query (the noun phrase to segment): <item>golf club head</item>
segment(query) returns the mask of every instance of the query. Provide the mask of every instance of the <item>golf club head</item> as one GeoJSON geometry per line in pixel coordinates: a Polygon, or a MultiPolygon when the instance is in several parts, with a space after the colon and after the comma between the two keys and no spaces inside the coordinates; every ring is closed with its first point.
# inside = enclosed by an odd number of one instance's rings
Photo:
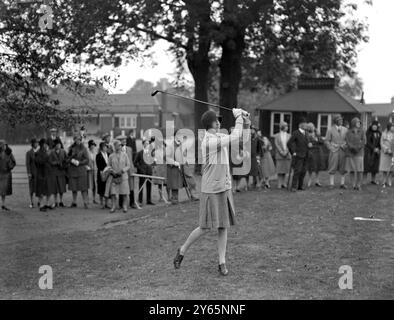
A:
{"type": "Polygon", "coordinates": [[[151,93],[151,95],[152,97],[156,95],[158,95],[156,94],[160,92],[157,90],[151,93]]]}

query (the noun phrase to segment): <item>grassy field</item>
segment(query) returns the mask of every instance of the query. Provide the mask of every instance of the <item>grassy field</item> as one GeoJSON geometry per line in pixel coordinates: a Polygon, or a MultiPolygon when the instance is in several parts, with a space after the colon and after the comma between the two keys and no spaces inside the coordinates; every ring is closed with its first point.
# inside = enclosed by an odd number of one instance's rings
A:
{"type": "Polygon", "coordinates": [[[320,189],[311,189],[302,193],[289,193],[279,190],[246,192],[235,195],[238,224],[229,231],[227,263],[230,273],[226,279],[218,275],[217,268],[216,233],[212,232],[190,249],[180,270],[173,270],[172,260],[177,248],[196,225],[198,218],[198,203],[182,203],[177,206],[159,206],[112,215],[100,209],[82,210],[63,209],[45,213],[26,209],[26,185],[17,185],[9,204],[15,209],[9,213],[0,212],[0,299],[66,299],[276,299],[394,299],[393,203],[394,189],[382,190],[378,187],[368,186],[361,192],[320,189]],[[39,275],[38,270],[41,265],[50,265],[53,270],[53,290],[40,290],[38,286],[39,275]],[[338,268],[347,264],[353,268],[353,290],[340,290],[338,268]],[[382,218],[383,222],[355,221],[355,216],[382,218]]]}

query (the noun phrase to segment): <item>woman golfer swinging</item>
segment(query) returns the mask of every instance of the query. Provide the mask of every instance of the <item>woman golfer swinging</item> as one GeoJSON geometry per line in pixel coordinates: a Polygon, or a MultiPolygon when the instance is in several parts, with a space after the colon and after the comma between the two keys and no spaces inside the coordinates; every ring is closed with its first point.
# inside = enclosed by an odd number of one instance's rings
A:
{"type": "Polygon", "coordinates": [[[218,132],[220,125],[215,112],[209,110],[203,114],[201,121],[205,129],[207,130],[202,141],[201,147],[203,159],[203,171],[201,185],[201,193],[199,213],[199,227],[192,231],[185,243],[178,250],[174,262],[175,269],[179,269],[185,254],[191,245],[207,232],[211,229],[218,229],[219,273],[225,277],[228,273],[225,262],[225,258],[227,241],[227,230],[229,226],[235,224],[235,216],[232,192],[230,168],[229,167],[229,153],[228,149],[231,143],[238,143],[242,136],[243,129],[248,129],[250,126],[250,121],[248,113],[241,109],[233,109],[233,114],[236,120],[236,124],[233,132],[229,135],[218,132]]]}

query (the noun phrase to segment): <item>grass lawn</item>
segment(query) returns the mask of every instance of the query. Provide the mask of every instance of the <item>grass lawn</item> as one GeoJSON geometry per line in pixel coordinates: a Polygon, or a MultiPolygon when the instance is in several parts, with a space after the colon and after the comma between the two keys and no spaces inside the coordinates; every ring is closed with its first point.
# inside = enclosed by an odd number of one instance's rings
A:
{"type": "Polygon", "coordinates": [[[198,203],[182,203],[177,206],[159,206],[112,215],[100,209],[82,210],[63,209],[44,213],[26,209],[26,185],[15,185],[14,196],[8,201],[15,211],[8,213],[0,212],[0,299],[40,298],[44,299],[254,299],[394,299],[394,234],[393,203],[394,189],[383,190],[375,186],[365,186],[362,192],[345,191],[313,188],[303,193],[288,193],[284,191],[250,191],[235,195],[238,224],[229,230],[227,262],[230,273],[225,279],[217,273],[216,232],[211,232],[187,252],[181,270],[173,270],[172,261],[176,250],[198,222],[198,203]],[[39,275],[38,270],[41,265],[50,265],[53,270],[53,290],[40,290],[38,286],[39,275]],[[344,264],[353,268],[353,290],[340,290],[338,270],[344,264]],[[354,221],[356,216],[382,218],[384,222],[354,221]]]}

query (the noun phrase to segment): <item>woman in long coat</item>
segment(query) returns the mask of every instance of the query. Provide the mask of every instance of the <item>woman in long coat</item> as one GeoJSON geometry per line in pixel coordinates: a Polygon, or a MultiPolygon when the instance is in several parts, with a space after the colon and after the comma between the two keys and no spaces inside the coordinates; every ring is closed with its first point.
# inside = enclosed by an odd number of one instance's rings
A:
{"type": "Polygon", "coordinates": [[[26,152],[26,155],[25,160],[29,183],[29,187],[30,203],[29,207],[34,209],[33,196],[34,194],[35,196],[36,178],[36,170],[35,159],[35,155],[38,150],[38,143],[37,139],[33,138],[31,141],[31,148],[30,150],[26,152]]]}
{"type": "Polygon", "coordinates": [[[167,185],[167,167],[166,163],[165,154],[166,145],[164,141],[156,139],[155,142],[155,146],[153,151],[154,163],[152,167],[153,176],[162,177],[166,179],[164,180],[153,179],[152,183],[158,185],[160,200],[161,202],[164,198],[164,190],[162,190],[162,185],[166,187],[167,197],[169,199],[170,191],[167,185]]]}
{"type": "Polygon", "coordinates": [[[261,135],[260,136],[260,142],[261,140],[260,149],[260,163],[262,175],[262,183],[264,183],[264,187],[267,189],[271,189],[270,182],[270,178],[276,174],[276,170],[275,165],[272,158],[271,152],[273,148],[271,143],[268,138],[261,135]]]}
{"type": "Polygon", "coordinates": [[[377,184],[376,175],[379,171],[379,164],[381,147],[380,143],[381,139],[381,133],[379,130],[379,125],[378,121],[373,121],[371,125],[368,129],[366,133],[366,140],[364,160],[364,175],[366,180],[368,173],[371,173],[371,183],[375,185],[377,184]]]}
{"type": "Polygon", "coordinates": [[[12,195],[12,171],[16,164],[15,159],[12,153],[12,151],[8,146],[4,140],[0,140],[0,194],[2,203],[1,204],[1,209],[5,211],[9,211],[9,208],[5,207],[5,202],[6,196],[12,195]]]}
{"type": "Polygon", "coordinates": [[[66,151],[62,147],[62,142],[58,139],[54,139],[54,149],[50,151],[49,158],[50,170],[49,179],[49,183],[48,187],[50,195],[54,195],[54,206],[59,207],[64,207],[63,199],[63,195],[66,191],[66,176],[67,160],[67,156],[66,151]]]}
{"type": "Polygon", "coordinates": [[[119,140],[115,140],[113,144],[115,151],[109,157],[109,166],[111,169],[111,174],[113,178],[111,185],[110,192],[112,199],[112,208],[110,212],[113,213],[116,211],[116,204],[119,203],[118,197],[121,196],[123,197],[122,205],[123,203],[123,212],[126,213],[129,200],[128,199],[130,191],[129,180],[130,161],[126,153],[122,151],[122,146],[119,140]]]}
{"type": "Polygon", "coordinates": [[[260,156],[258,152],[259,150],[259,145],[260,141],[257,136],[257,131],[254,127],[251,130],[252,137],[251,135],[251,167],[250,171],[249,176],[252,176],[253,181],[252,182],[252,188],[256,188],[259,183],[260,177],[260,172],[259,168],[260,162],[260,156]]]}
{"type": "Polygon", "coordinates": [[[308,123],[307,134],[308,141],[310,144],[307,160],[307,169],[309,177],[307,187],[311,187],[313,179],[313,174],[315,177],[315,187],[322,187],[319,178],[319,174],[323,167],[322,163],[321,148],[324,144],[324,141],[320,134],[315,127],[313,123],[308,123]]]}
{"type": "Polygon", "coordinates": [[[274,140],[275,150],[276,170],[278,177],[278,189],[285,189],[287,188],[285,180],[290,171],[291,165],[291,155],[288,149],[287,144],[291,137],[291,136],[288,132],[289,125],[285,122],[280,122],[280,132],[276,134],[274,140]]]}
{"type": "Polygon", "coordinates": [[[88,209],[88,189],[87,166],[89,162],[89,157],[88,152],[86,148],[83,144],[81,135],[78,134],[74,136],[74,144],[70,148],[68,153],[69,165],[68,169],[69,183],[68,188],[72,191],[72,195],[73,201],[71,205],[71,209],[77,207],[77,196],[79,190],[82,195],[83,200],[85,209],[88,209]]]}
{"type": "Polygon", "coordinates": [[[97,186],[96,184],[97,168],[95,159],[97,154],[95,150],[96,146],[96,144],[93,140],[89,140],[88,145],[89,164],[88,164],[87,168],[88,182],[89,190],[91,190],[92,194],[92,202],[97,205],[96,198],[97,186]]]}
{"type": "Polygon", "coordinates": [[[44,212],[48,209],[52,209],[53,207],[49,205],[50,192],[49,191],[49,184],[51,168],[49,161],[49,147],[47,143],[46,139],[40,139],[39,144],[40,148],[35,155],[35,160],[37,171],[36,188],[35,186],[36,196],[38,197],[40,205],[40,211],[44,212]],[[44,201],[44,196],[45,198],[45,204],[44,201]]]}
{"type": "Polygon", "coordinates": [[[102,209],[109,209],[108,203],[108,199],[105,195],[106,184],[106,180],[102,179],[104,178],[103,174],[104,170],[108,167],[109,162],[109,158],[107,152],[107,145],[104,141],[99,144],[99,151],[96,156],[97,176],[97,192],[100,198],[100,204],[102,207],[102,209]]]}
{"type": "Polygon", "coordinates": [[[166,149],[167,171],[167,187],[171,192],[171,202],[174,206],[178,203],[178,196],[179,190],[184,187],[183,178],[181,172],[181,165],[183,161],[182,155],[181,142],[174,138],[171,142],[166,149]]]}
{"type": "Polygon", "coordinates": [[[359,118],[354,118],[351,122],[351,126],[346,135],[345,141],[347,145],[346,156],[346,168],[349,173],[353,176],[353,190],[361,190],[361,187],[364,169],[364,149],[366,140],[364,131],[361,126],[361,122],[359,118]]]}
{"type": "Polygon", "coordinates": [[[394,127],[392,123],[388,123],[386,130],[382,133],[381,140],[381,150],[379,170],[383,173],[383,179],[382,184],[385,189],[387,183],[391,188],[391,178],[394,166],[392,161],[394,154],[393,152],[394,150],[393,146],[394,142],[394,127]]]}

